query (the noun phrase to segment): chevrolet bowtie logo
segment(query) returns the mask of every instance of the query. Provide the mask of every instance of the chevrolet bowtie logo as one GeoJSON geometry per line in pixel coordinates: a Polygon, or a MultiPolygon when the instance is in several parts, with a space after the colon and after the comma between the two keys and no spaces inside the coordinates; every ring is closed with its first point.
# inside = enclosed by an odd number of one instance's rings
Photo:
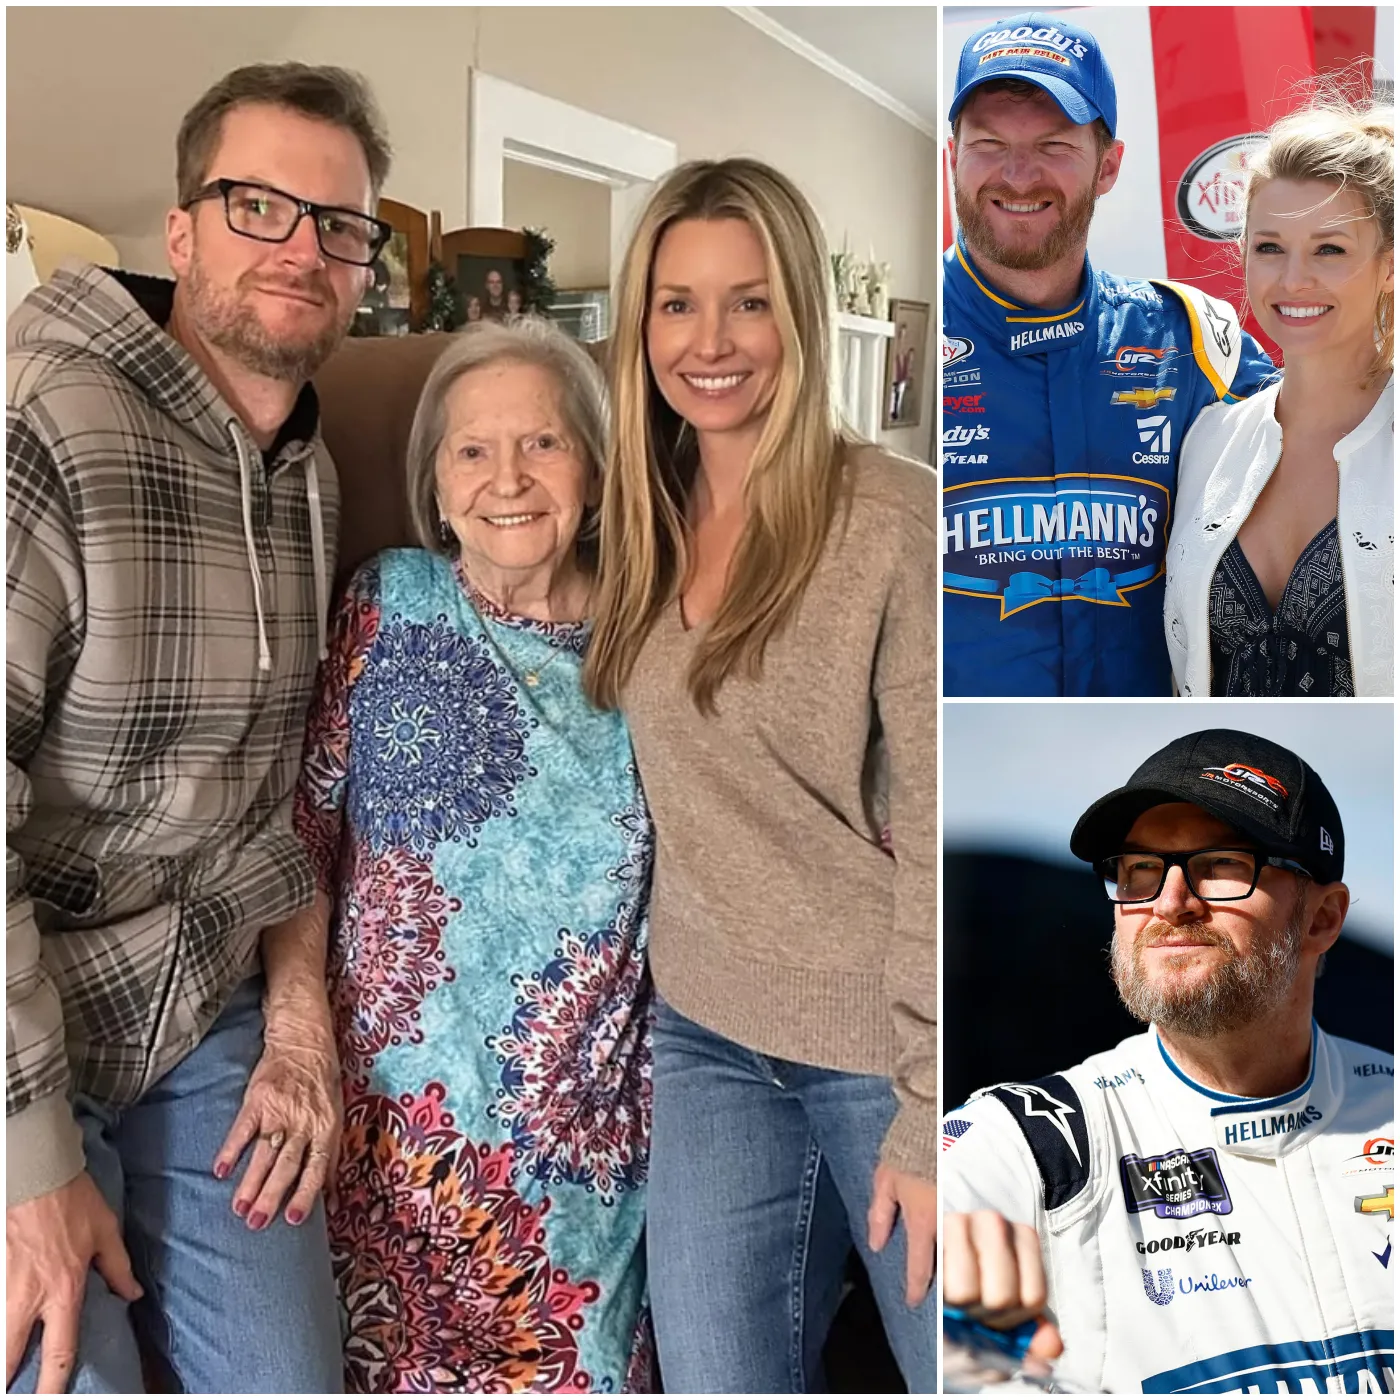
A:
{"type": "Polygon", "coordinates": [[[1110,401],[1114,404],[1121,404],[1133,406],[1145,411],[1154,407],[1160,402],[1172,400],[1175,394],[1175,387],[1164,388],[1143,388],[1114,392],[1110,401]]]}
{"type": "Polygon", "coordinates": [[[1355,1198],[1355,1210],[1364,1216],[1384,1214],[1390,1220],[1394,1220],[1394,1185],[1387,1188],[1384,1195],[1355,1198]]]}

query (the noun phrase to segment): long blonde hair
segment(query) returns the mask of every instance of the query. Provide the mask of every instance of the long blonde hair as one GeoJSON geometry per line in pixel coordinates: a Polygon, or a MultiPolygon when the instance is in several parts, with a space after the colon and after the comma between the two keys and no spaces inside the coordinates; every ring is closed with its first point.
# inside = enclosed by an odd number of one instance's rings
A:
{"type": "MultiPolygon", "coordinates": [[[[1310,104],[1280,119],[1271,129],[1267,139],[1250,158],[1246,183],[1246,214],[1258,190],[1268,181],[1280,179],[1301,182],[1319,181],[1337,185],[1340,191],[1352,190],[1360,197],[1368,218],[1376,223],[1380,237],[1377,257],[1394,256],[1394,112],[1392,107],[1361,107],[1347,100],[1339,86],[1321,91],[1310,104]]],[[[1374,325],[1378,353],[1366,375],[1368,385],[1391,374],[1394,350],[1394,291],[1378,296],[1374,325]]]]}
{"type": "Polygon", "coordinates": [[[718,689],[732,673],[758,678],[766,645],[792,617],[821,556],[840,496],[847,440],[839,429],[832,383],[833,288],[825,239],[811,206],[787,178],[754,159],[686,163],[673,172],[652,195],[630,243],[618,284],[616,326],[610,359],[614,431],[604,478],[596,622],[584,673],[584,686],[595,705],[616,707],[647,637],[661,612],[677,599],[688,571],[691,543],[685,508],[700,464],[695,433],[663,398],[650,372],[645,345],[653,263],[662,236],[676,221],[739,219],[750,225],[763,246],[783,357],[778,383],[745,483],[746,518],[718,609],[696,648],[687,679],[692,699],[702,713],[712,713],[718,689]]]}

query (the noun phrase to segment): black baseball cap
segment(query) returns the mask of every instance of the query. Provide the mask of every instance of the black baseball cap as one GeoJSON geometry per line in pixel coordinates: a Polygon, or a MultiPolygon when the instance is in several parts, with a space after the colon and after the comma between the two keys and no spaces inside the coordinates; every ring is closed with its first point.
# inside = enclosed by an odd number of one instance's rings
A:
{"type": "Polygon", "coordinates": [[[1263,848],[1301,864],[1320,884],[1342,879],[1344,859],[1343,829],[1337,806],[1318,774],[1296,754],[1276,743],[1241,731],[1215,728],[1181,737],[1149,757],[1122,787],[1095,801],[1078,820],[1069,842],[1073,854],[1091,863],[1121,853],[1126,835],[1138,817],[1156,805],[1187,801],[1227,823],[1263,848]]]}

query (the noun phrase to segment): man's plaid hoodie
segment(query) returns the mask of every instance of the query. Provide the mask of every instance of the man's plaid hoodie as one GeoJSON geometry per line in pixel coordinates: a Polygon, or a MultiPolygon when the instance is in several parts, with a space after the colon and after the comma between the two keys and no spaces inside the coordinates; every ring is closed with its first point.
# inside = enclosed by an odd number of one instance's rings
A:
{"type": "Polygon", "coordinates": [[[59,273],[12,314],[7,335],[7,1195],[10,1205],[59,1187],[82,1170],[84,1155],[69,1101],[78,1092],[118,1106],[134,1102],[199,1043],[238,984],[256,968],[259,931],[311,902],[312,873],[291,829],[290,808],[324,617],[339,514],[335,471],[316,430],[314,391],[306,389],[270,463],[192,358],[164,330],[172,286],[91,269],[59,273]]]}

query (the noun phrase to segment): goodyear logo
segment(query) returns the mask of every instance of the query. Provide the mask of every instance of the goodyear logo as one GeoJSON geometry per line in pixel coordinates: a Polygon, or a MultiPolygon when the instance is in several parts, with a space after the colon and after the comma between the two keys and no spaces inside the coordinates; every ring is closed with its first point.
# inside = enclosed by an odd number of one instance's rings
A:
{"type": "Polygon", "coordinates": [[[1161,484],[1137,477],[1080,473],[1017,479],[996,478],[945,487],[942,532],[945,590],[999,601],[1001,620],[1040,603],[1073,602],[1122,607],[1132,606],[1128,594],[1161,576],[1170,510],[1170,493],[1161,484]]]}
{"type": "Polygon", "coordinates": [[[1172,400],[1176,392],[1175,387],[1142,387],[1137,389],[1114,391],[1111,397],[1111,403],[1115,405],[1127,405],[1135,407],[1144,412],[1154,408],[1158,403],[1172,400]]]}

